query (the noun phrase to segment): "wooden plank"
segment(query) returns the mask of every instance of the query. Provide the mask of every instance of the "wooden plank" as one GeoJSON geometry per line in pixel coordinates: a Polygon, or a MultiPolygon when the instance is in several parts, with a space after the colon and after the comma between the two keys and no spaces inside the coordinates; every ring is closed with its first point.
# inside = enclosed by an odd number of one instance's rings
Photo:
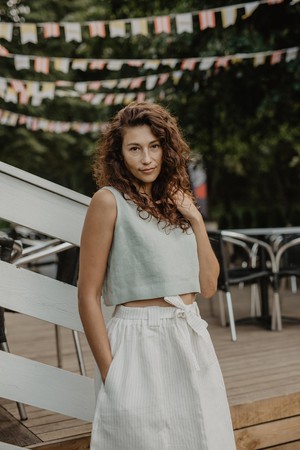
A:
{"type": "Polygon", "coordinates": [[[0,388],[0,396],[6,398],[28,404],[76,418],[92,422],[94,413],[95,403],[94,384],[92,379],[34,361],[4,352],[0,352],[0,375],[1,379],[0,388]]]}
{"type": "Polygon", "coordinates": [[[46,443],[47,442],[36,445],[30,446],[30,449],[35,450],[89,450],[90,446],[90,434],[86,434],[82,436],[78,436],[74,438],[61,439],[46,443]]]}
{"type": "MultiPolygon", "coordinates": [[[[1,422],[0,431],[0,449],[9,448],[8,444],[15,445],[19,445],[26,446],[32,444],[36,444],[42,441],[31,431],[27,429],[27,427],[17,420],[2,407],[0,407],[0,424],[1,422]],[[2,440],[7,443],[7,446],[3,446],[2,440]]],[[[13,446],[10,448],[13,450],[13,446]]]]}
{"type": "MultiPolygon", "coordinates": [[[[64,190],[65,194],[55,192],[17,178],[0,171],[0,217],[8,221],[25,226],[29,228],[45,234],[79,246],[82,227],[86,212],[90,199],[86,196],[83,203],[82,196],[78,201],[74,200],[74,196],[60,187],[56,191],[64,190]]],[[[40,185],[44,184],[41,178],[40,185]]]]}
{"type": "Polygon", "coordinates": [[[289,418],[257,425],[251,427],[238,430],[234,432],[238,450],[251,450],[262,449],[300,439],[300,416],[298,416],[289,418]]]}
{"type": "Polygon", "coordinates": [[[276,420],[293,416],[300,415],[300,391],[289,395],[276,397],[258,401],[248,404],[236,405],[231,407],[231,412],[233,424],[235,429],[243,428],[262,423],[276,420]]]}
{"type": "Polygon", "coordinates": [[[274,446],[268,448],[271,450],[299,450],[300,448],[300,440],[292,442],[291,442],[278,446],[274,446]]]}
{"type": "Polygon", "coordinates": [[[83,331],[82,323],[79,316],[77,304],[77,289],[73,286],[25,269],[17,268],[11,264],[0,261],[0,305],[8,309],[22,313],[56,324],[79,331],[83,331]]]}

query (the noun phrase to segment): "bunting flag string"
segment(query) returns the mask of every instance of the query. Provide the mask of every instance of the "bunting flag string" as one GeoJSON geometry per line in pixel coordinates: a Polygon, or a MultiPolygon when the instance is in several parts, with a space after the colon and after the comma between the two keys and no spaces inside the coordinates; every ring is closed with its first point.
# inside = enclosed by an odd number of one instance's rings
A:
{"type": "MultiPolygon", "coordinates": [[[[41,36],[45,39],[62,37],[67,42],[82,42],[83,36],[83,28],[87,28],[90,38],[98,37],[103,38],[110,37],[110,38],[140,35],[148,36],[150,33],[150,29],[149,25],[152,24],[152,31],[156,34],[164,33],[169,34],[173,31],[178,34],[185,33],[194,33],[195,24],[192,17],[198,17],[197,28],[202,31],[208,28],[215,28],[217,23],[216,16],[219,12],[222,26],[225,28],[235,24],[237,19],[239,10],[243,10],[242,19],[248,19],[259,6],[265,4],[270,6],[279,4],[284,2],[284,0],[259,0],[227,6],[223,6],[206,10],[193,11],[184,13],[175,13],[167,15],[136,18],[129,18],[114,20],[101,20],[78,22],[49,22],[27,23],[0,22],[0,38],[10,42],[14,35],[13,31],[15,27],[19,29],[21,43],[25,44],[29,42],[36,44],[41,36]]],[[[300,0],[291,0],[290,5],[295,5],[300,0]]]]}
{"type": "Polygon", "coordinates": [[[45,131],[53,133],[63,133],[71,131],[74,131],[80,134],[85,134],[95,132],[101,132],[105,127],[105,123],[93,122],[75,122],[56,121],[50,120],[40,117],[35,117],[17,113],[2,109],[0,109],[0,125],[4,125],[16,127],[17,126],[25,126],[28,130],[35,131],[45,131]]]}
{"type": "Polygon", "coordinates": [[[286,63],[298,57],[299,47],[295,47],[251,53],[241,53],[223,56],[196,57],[182,58],[146,59],[104,59],[78,58],[44,57],[38,56],[13,54],[8,52],[6,48],[0,45],[0,57],[13,59],[16,70],[29,70],[33,60],[33,70],[38,73],[48,74],[52,67],[57,71],[67,73],[71,70],[80,70],[84,72],[88,70],[101,70],[118,71],[122,69],[123,65],[127,65],[133,67],[142,68],[145,70],[157,70],[159,66],[166,66],[172,69],[179,65],[181,70],[207,70],[214,67],[225,67],[224,62],[224,57],[226,60],[226,67],[230,62],[235,63],[243,60],[250,59],[254,59],[254,66],[256,60],[266,60],[266,58],[271,57],[271,65],[283,61],[285,56],[286,63]],[[281,52],[281,58],[273,56],[276,52],[281,52]]]}
{"type": "MultiPolygon", "coordinates": [[[[99,81],[86,81],[74,82],[62,80],[50,81],[43,81],[25,80],[0,77],[0,98],[6,99],[8,98],[15,103],[27,104],[32,96],[35,104],[40,103],[45,99],[53,99],[57,96],[80,97],[84,94],[91,94],[90,97],[93,98],[95,93],[100,94],[99,90],[116,90],[127,89],[131,90],[136,89],[140,89],[143,84],[146,91],[150,91],[157,87],[162,87],[169,79],[175,86],[180,81],[183,71],[173,71],[175,72],[157,74],[139,77],[135,77],[115,79],[110,79],[99,81]]],[[[97,97],[105,99],[105,92],[97,97]]]]}

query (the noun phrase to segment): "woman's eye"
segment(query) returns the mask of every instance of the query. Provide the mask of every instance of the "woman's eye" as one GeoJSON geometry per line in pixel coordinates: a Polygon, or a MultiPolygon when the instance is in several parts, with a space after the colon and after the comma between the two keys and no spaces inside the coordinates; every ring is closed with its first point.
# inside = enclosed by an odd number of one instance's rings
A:
{"type": "Polygon", "coordinates": [[[155,149],[160,148],[160,144],[158,142],[157,144],[153,144],[152,147],[153,148],[155,149]]]}
{"type": "Polygon", "coordinates": [[[135,152],[139,150],[139,147],[132,147],[131,146],[130,151],[135,152]]]}

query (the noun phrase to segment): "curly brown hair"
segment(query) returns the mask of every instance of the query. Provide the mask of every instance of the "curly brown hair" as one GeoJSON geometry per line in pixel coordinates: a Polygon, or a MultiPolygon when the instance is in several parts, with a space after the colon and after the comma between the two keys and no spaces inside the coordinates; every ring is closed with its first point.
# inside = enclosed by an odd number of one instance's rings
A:
{"type": "Polygon", "coordinates": [[[160,222],[164,222],[166,227],[180,227],[183,231],[188,229],[190,225],[178,210],[172,196],[179,191],[186,193],[193,198],[191,191],[187,167],[191,150],[184,140],[174,117],[164,108],[160,105],[146,102],[132,102],[117,113],[102,133],[96,153],[94,164],[94,176],[98,187],[111,186],[121,192],[124,198],[132,200],[137,206],[140,216],[145,218],[145,214],[140,212],[148,212],[147,218],[154,216],[160,222]],[[158,177],[154,182],[152,187],[151,198],[141,194],[135,185],[142,185],[128,170],[123,162],[122,151],[123,132],[125,128],[133,127],[147,124],[155,137],[159,140],[163,150],[163,158],[161,171],[158,177]]]}

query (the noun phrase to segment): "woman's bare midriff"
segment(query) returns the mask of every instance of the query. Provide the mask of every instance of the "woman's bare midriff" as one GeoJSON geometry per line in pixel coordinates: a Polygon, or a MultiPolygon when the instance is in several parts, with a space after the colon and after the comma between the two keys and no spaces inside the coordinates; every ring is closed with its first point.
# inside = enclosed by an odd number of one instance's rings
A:
{"type": "MultiPolygon", "coordinates": [[[[168,307],[172,307],[174,306],[168,303],[161,297],[162,298],[158,298],[142,300],[130,301],[122,304],[123,306],[130,307],[138,307],[157,306],[168,307]]],[[[187,293],[185,294],[180,294],[181,299],[182,299],[185,304],[192,304],[195,300],[196,293],[187,293]]]]}

